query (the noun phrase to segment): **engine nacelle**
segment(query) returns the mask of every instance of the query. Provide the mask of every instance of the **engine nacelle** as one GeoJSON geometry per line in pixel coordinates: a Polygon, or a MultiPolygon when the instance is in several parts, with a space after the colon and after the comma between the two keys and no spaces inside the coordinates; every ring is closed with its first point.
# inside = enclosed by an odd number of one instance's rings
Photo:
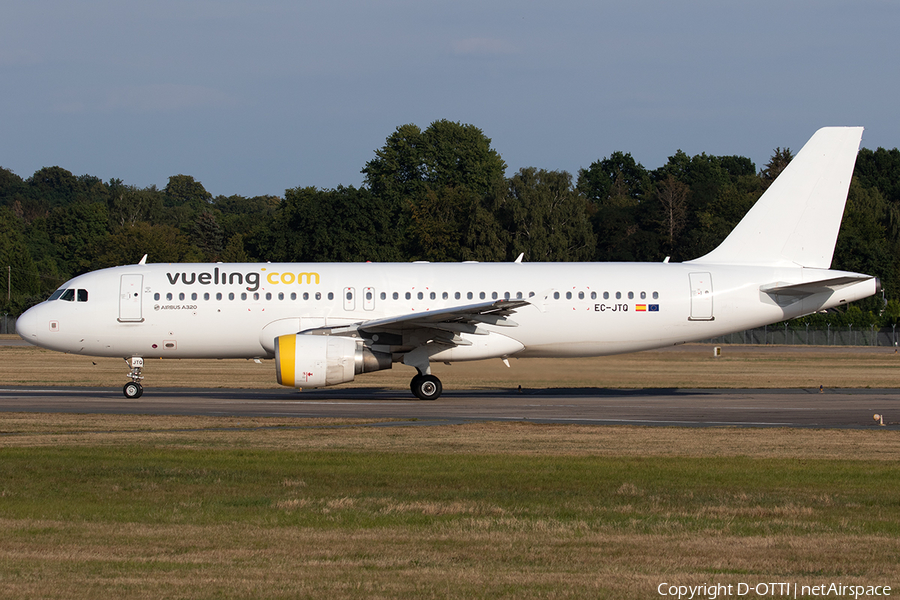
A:
{"type": "Polygon", "coordinates": [[[390,354],[373,352],[364,346],[362,340],[344,337],[301,334],[281,335],[275,339],[276,371],[278,383],[289,387],[308,388],[323,387],[352,381],[356,374],[392,368],[392,358],[390,354]]]}

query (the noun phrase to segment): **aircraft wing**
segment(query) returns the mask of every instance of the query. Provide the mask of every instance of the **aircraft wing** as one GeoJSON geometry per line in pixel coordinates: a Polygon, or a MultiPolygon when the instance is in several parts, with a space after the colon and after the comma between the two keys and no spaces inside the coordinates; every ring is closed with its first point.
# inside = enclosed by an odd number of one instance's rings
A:
{"type": "Polygon", "coordinates": [[[507,318],[518,309],[531,303],[525,300],[509,300],[503,299],[427,311],[415,312],[346,325],[318,328],[300,332],[312,335],[360,335],[377,338],[380,333],[383,340],[396,336],[392,343],[397,345],[416,346],[431,342],[447,346],[470,345],[468,341],[457,334],[463,333],[481,335],[490,333],[477,327],[482,324],[509,327],[519,326],[516,322],[507,318]]]}
{"type": "Polygon", "coordinates": [[[507,317],[518,309],[531,303],[524,300],[497,300],[493,301],[429,311],[411,313],[399,316],[377,319],[364,322],[359,325],[359,329],[367,332],[388,331],[398,331],[422,328],[441,328],[454,325],[467,325],[476,326],[482,323],[503,326],[518,326],[507,317]]]}

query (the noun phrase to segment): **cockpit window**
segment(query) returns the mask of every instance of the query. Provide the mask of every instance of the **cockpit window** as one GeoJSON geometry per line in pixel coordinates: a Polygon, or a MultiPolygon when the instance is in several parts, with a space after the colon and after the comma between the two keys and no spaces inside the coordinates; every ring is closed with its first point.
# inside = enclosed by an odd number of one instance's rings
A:
{"type": "Polygon", "coordinates": [[[58,299],[66,290],[62,289],[57,289],[48,299],[48,301],[53,301],[58,299]]]}
{"type": "Polygon", "coordinates": [[[79,289],[78,291],[77,289],[77,301],[80,302],[87,302],[88,300],[88,291],[83,289],[79,289]]]}
{"type": "Polygon", "coordinates": [[[62,294],[59,299],[66,301],[70,301],[70,302],[75,300],[75,289],[66,289],[62,294]]]}

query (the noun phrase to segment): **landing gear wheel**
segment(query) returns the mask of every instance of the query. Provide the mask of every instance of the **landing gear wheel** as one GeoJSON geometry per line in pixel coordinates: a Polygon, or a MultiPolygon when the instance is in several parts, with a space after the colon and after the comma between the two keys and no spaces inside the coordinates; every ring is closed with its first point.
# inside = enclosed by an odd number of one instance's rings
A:
{"type": "Polygon", "coordinates": [[[140,383],[134,382],[130,382],[125,384],[123,388],[123,392],[126,398],[132,399],[136,399],[142,396],[143,389],[140,383]]]}
{"type": "Polygon", "coordinates": [[[417,394],[416,390],[423,375],[417,373],[412,379],[410,383],[410,390],[414,395],[418,395],[417,394]]]}
{"type": "Polygon", "coordinates": [[[433,375],[416,375],[411,382],[411,389],[414,395],[423,400],[429,401],[436,400],[442,394],[442,385],[439,379],[433,375]]]}

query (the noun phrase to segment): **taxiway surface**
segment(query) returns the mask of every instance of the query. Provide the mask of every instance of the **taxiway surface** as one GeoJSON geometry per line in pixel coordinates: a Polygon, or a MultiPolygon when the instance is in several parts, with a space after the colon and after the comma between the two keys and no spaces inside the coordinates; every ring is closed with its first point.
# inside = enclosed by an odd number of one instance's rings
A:
{"type": "Polygon", "coordinates": [[[472,391],[448,391],[436,402],[422,402],[403,391],[363,388],[296,392],[277,390],[170,388],[149,388],[139,400],[126,400],[119,389],[72,387],[7,387],[0,389],[0,412],[20,412],[189,415],[386,419],[405,424],[431,424],[491,420],[548,423],[617,424],[656,426],[699,426],[857,428],[877,427],[872,415],[882,414],[887,428],[900,430],[900,389],[654,389],[630,390],[604,389],[560,389],[472,391]]]}

